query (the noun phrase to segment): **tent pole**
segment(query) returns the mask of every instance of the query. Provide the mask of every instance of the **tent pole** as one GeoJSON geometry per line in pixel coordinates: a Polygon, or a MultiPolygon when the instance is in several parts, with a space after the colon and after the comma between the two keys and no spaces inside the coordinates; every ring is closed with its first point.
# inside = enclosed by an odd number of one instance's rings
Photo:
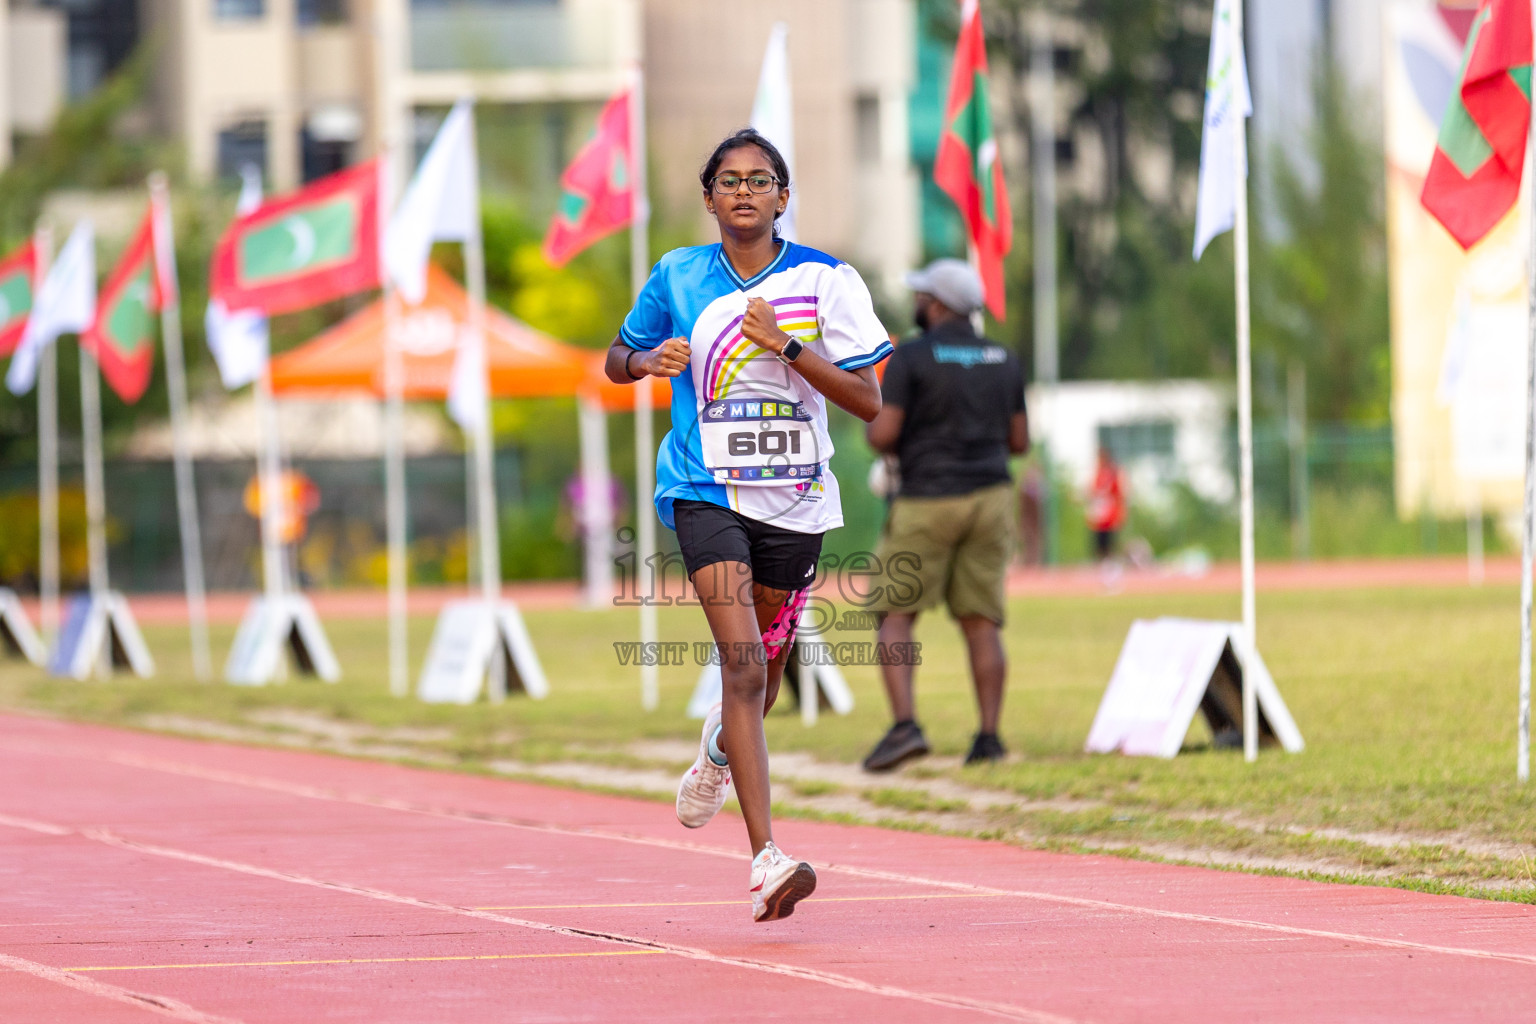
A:
{"type": "MultiPolygon", "coordinates": [[[[640,640],[648,651],[658,640],[659,632],[656,606],[655,565],[657,541],[654,507],[654,442],[651,385],[649,379],[641,379],[634,396],[636,476],[635,515],[637,530],[636,561],[640,640]]],[[[650,215],[648,199],[643,71],[637,63],[632,73],[633,82],[630,109],[630,167],[634,191],[630,262],[632,294],[637,299],[645,284],[649,273],[649,249],[648,230],[650,215]]],[[[642,707],[650,712],[659,706],[659,667],[643,656],[640,661],[642,707]]]]}
{"type": "MultiPolygon", "coordinates": [[[[39,447],[39,492],[40,548],[39,557],[40,625],[45,644],[51,650],[57,638],[59,624],[60,558],[58,484],[58,401],[57,342],[45,346],[40,356],[38,391],[39,447]]],[[[52,232],[46,226],[36,232],[37,266],[34,290],[42,284],[52,258],[52,232]]]]}
{"type": "Polygon", "coordinates": [[[606,416],[595,394],[577,394],[580,448],[580,476],[583,498],[578,514],[583,537],[586,604],[595,610],[613,598],[613,569],[610,540],[614,520],[610,483],[611,478],[606,416]]]}
{"type": "Polygon", "coordinates": [[[409,656],[407,626],[408,591],[407,522],[403,433],[403,364],[396,334],[399,298],[396,292],[386,284],[383,297],[385,332],[384,342],[385,428],[384,460],[386,500],[389,678],[390,693],[398,698],[409,694],[409,656]]]}

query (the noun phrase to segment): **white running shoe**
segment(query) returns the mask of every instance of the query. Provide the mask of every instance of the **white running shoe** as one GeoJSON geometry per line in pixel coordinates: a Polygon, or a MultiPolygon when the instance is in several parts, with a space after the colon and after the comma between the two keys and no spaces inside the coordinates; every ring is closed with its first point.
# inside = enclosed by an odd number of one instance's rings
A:
{"type": "Polygon", "coordinates": [[[816,885],[816,874],[809,863],[795,861],[769,842],[753,860],[751,868],[751,891],[755,921],[762,922],[777,920],[791,916],[796,903],[814,892],[816,885]]]}
{"type": "Polygon", "coordinates": [[[677,792],[676,812],[679,822],[689,828],[699,828],[708,823],[719,811],[725,801],[731,780],[729,767],[717,765],[709,756],[708,749],[709,740],[721,721],[721,706],[717,703],[706,718],[701,738],[699,752],[695,762],[681,779],[677,792]]]}

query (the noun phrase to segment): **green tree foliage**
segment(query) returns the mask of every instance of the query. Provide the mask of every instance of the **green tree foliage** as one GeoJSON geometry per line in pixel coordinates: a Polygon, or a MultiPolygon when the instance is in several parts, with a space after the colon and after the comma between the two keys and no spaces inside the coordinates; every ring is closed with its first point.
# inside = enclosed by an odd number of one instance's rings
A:
{"type": "MultiPolygon", "coordinates": [[[[1057,126],[1057,138],[1073,140],[1077,162],[1091,162],[1090,189],[1072,166],[1062,166],[1058,214],[1062,373],[1065,378],[1231,377],[1234,360],[1233,250],[1230,235],[1215,240],[1198,264],[1190,256],[1211,11],[1210,0],[995,0],[985,5],[993,76],[1006,76],[1012,122],[1004,127],[1018,139],[1029,139],[1028,79],[1031,45],[1027,19],[1041,6],[1082,27],[1081,43],[1057,57],[1058,92],[1072,101],[1067,122],[1057,126]]],[[[1311,418],[1334,422],[1385,423],[1390,403],[1389,338],[1381,152],[1357,117],[1361,107],[1327,59],[1319,59],[1313,82],[1314,127],[1297,149],[1253,153],[1254,162],[1266,161],[1274,186],[1272,217],[1255,217],[1252,241],[1255,353],[1275,366],[1299,359],[1308,369],[1311,418]]],[[[989,328],[1028,354],[1032,345],[1032,274],[1028,167],[1009,166],[1018,230],[1008,264],[1010,318],[989,328]]],[[[954,28],[929,18],[929,30],[953,38],[954,28]]]]}
{"type": "Polygon", "coordinates": [[[1255,350],[1272,353],[1281,361],[1298,360],[1307,367],[1310,418],[1327,422],[1386,423],[1390,415],[1390,325],[1383,201],[1383,157],[1378,145],[1357,126],[1360,107],[1336,68],[1323,61],[1313,79],[1314,124],[1305,144],[1306,157],[1316,169],[1316,184],[1309,184],[1294,158],[1278,148],[1268,155],[1274,181],[1276,211],[1282,230],[1255,250],[1255,350]]]}

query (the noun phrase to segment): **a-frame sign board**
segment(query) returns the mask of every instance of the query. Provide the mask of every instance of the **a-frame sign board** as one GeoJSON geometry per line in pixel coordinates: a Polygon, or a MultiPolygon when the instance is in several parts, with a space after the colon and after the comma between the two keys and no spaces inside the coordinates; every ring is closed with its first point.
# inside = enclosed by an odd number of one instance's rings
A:
{"type": "Polygon", "coordinates": [[[48,669],[54,676],[69,677],[83,681],[97,674],[110,675],[114,669],[123,668],[144,679],[154,675],[155,666],[125,598],[120,592],[108,591],[97,595],[83,594],[70,599],[56,644],[48,659],[48,669]]]}
{"type": "MultiPolygon", "coordinates": [[[[802,639],[810,611],[809,607],[802,612],[792,653],[785,666],[784,685],[796,699],[801,710],[802,720],[807,725],[815,724],[820,708],[825,707],[840,715],[848,715],[854,708],[854,698],[840,669],[825,656],[831,647],[802,639]],[[806,700],[804,687],[809,683],[817,699],[806,700]]],[[[705,719],[712,707],[722,699],[723,687],[720,666],[712,663],[704,666],[687,708],[688,717],[696,719],[705,719]]]]}
{"type": "Polygon", "coordinates": [[[476,701],[484,688],[492,700],[502,700],[510,690],[539,700],[548,695],[548,683],[522,616],[514,602],[504,601],[491,605],[475,598],[449,602],[439,615],[416,694],[423,702],[469,704],[476,701]]]}
{"type": "Polygon", "coordinates": [[[33,628],[15,592],[7,588],[0,588],[0,655],[12,655],[21,657],[40,667],[46,663],[47,651],[41,639],[33,628]]]}
{"type": "Polygon", "coordinates": [[[1171,758],[1179,752],[1197,711],[1203,713],[1219,746],[1241,746],[1243,719],[1241,692],[1245,672],[1254,686],[1259,716],[1260,746],[1279,746],[1291,753],[1302,751],[1305,743],[1258,651],[1249,649],[1239,623],[1167,618],[1134,621],[1092,725],[1085,749],[1089,752],[1110,752],[1171,758]]]}
{"type": "Polygon", "coordinates": [[[265,685],[285,678],[287,667],[285,650],[290,653],[299,672],[333,683],[340,679],[339,665],[311,603],[302,594],[284,594],[276,597],[260,596],[252,600],[237,632],[225,669],[225,680],[236,685],[265,685]]]}

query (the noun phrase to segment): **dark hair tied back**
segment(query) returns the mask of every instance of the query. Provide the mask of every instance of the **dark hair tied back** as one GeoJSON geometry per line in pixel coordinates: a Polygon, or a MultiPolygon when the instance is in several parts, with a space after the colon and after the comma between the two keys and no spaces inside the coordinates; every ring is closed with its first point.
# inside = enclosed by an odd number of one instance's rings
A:
{"type": "MultiPolygon", "coordinates": [[[[781,189],[788,189],[791,183],[789,170],[786,161],[776,146],[756,130],[750,127],[737,130],[719,143],[712,152],[700,173],[700,183],[706,195],[712,191],[712,183],[726,154],[733,150],[754,145],[765,154],[781,189]]],[[[783,214],[775,213],[775,221],[783,214]]]]}

